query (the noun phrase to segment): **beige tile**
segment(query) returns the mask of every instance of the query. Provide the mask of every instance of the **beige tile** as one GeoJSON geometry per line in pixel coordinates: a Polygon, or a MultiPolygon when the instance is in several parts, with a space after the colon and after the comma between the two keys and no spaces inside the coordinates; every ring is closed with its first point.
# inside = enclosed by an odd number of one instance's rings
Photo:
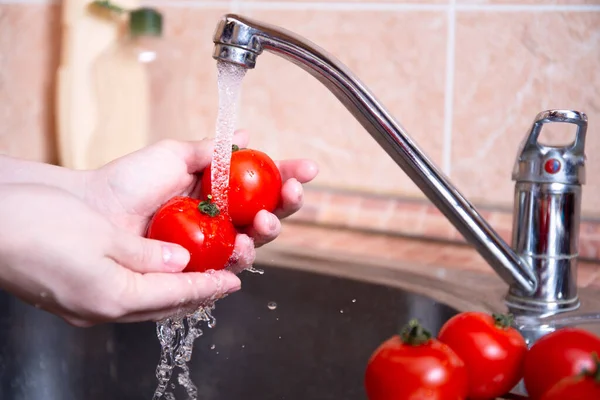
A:
{"type": "MultiPolygon", "coordinates": [[[[442,155],[446,14],[432,12],[422,13],[318,11],[248,11],[243,12],[265,21],[278,24],[307,37],[339,58],[373,91],[416,139],[435,162],[440,163],[442,155]]],[[[271,54],[259,56],[256,69],[249,71],[244,81],[242,101],[242,126],[253,133],[251,145],[262,149],[277,158],[311,157],[321,164],[320,173],[314,183],[327,187],[361,190],[373,192],[401,194],[421,197],[420,192],[333,95],[310,75],[291,63],[271,54]]]]}
{"type": "Polygon", "coordinates": [[[456,0],[456,4],[495,4],[518,5],[524,4],[531,5],[549,5],[553,4],[562,5],[580,5],[584,4],[595,5],[600,4],[599,0],[529,0],[525,2],[521,2],[517,0],[456,0]]]}
{"type": "Polygon", "coordinates": [[[597,156],[600,149],[600,136],[595,134],[594,121],[600,120],[600,77],[597,73],[600,48],[600,13],[473,13],[458,13],[456,40],[456,68],[452,160],[452,179],[471,201],[511,207],[514,185],[511,181],[511,171],[519,144],[537,113],[548,108],[569,108],[587,112],[591,125],[587,141],[588,164],[587,169],[588,184],[584,187],[583,207],[585,215],[600,214],[600,160],[597,156]]]}
{"type": "MultiPolygon", "coordinates": [[[[423,4],[447,4],[450,0],[377,0],[377,3],[399,3],[416,4],[414,3],[423,4]]],[[[374,2],[376,1],[364,0],[322,0],[318,2],[325,3],[365,3],[374,2]]],[[[284,2],[290,3],[305,2],[316,2],[313,0],[288,0],[284,2]]],[[[277,2],[281,3],[281,0],[262,0],[266,3],[273,2],[277,2]]],[[[241,3],[244,3],[256,1],[257,0],[240,0],[241,3]]]]}
{"type": "Polygon", "coordinates": [[[52,162],[56,162],[56,149],[54,137],[54,80],[59,57],[60,29],[60,22],[59,6],[36,4],[25,5],[11,4],[0,4],[0,153],[33,160],[52,162]]]}
{"type": "Polygon", "coordinates": [[[593,284],[593,283],[600,275],[600,269],[597,265],[586,263],[581,263],[578,265],[577,278],[577,287],[587,287],[593,284]]]}
{"type": "MultiPolygon", "coordinates": [[[[221,16],[230,10],[226,8],[218,9],[174,7],[160,7],[164,15],[165,38],[180,50],[182,55],[180,61],[171,66],[171,75],[175,70],[184,75],[184,98],[181,103],[189,120],[189,131],[179,132],[173,129],[164,131],[161,138],[168,138],[188,140],[195,140],[214,136],[218,105],[217,72],[216,62],[212,57],[213,48],[212,37],[216,26],[221,16]]],[[[169,89],[170,79],[160,78],[156,80],[159,94],[169,89]]],[[[160,95],[154,107],[160,107],[160,95]]]]}

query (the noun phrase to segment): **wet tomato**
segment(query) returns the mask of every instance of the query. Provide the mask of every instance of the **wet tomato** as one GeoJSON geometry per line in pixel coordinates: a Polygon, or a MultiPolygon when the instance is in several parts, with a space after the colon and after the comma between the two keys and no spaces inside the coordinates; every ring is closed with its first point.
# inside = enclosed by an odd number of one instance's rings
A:
{"type": "Polygon", "coordinates": [[[530,398],[534,400],[538,400],[552,387],[562,380],[577,374],[586,369],[590,370],[596,367],[591,353],[600,354],[600,338],[585,330],[576,328],[563,328],[548,334],[535,342],[525,356],[524,369],[524,383],[530,398]]]}
{"type": "Polygon", "coordinates": [[[541,400],[593,400],[600,399],[600,360],[596,354],[592,355],[596,365],[593,369],[584,370],[579,374],[568,377],[563,379],[556,384],[547,392],[542,396],[541,400]]]}
{"type": "Polygon", "coordinates": [[[191,198],[178,196],[171,199],[158,210],[152,218],[149,224],[146,236],[149,238],[178,244],[187,249],[190,253],[191,258],[184,272],[204,272],[211,269],[217,270],[224,269],[228,264],[233,252],[237,231],[226,214],[220,212],[217,206],[212,202],[210,197],[204,201],[191,198]]]}
{"type": "MultiPolygon", "coordinates": [[[[248,226],[252,224],[255,216],[259,211],[264,209],[270,212],[274,211],[280,203],[282,184],[281,174],[274,161],[266,153],[252,149],[240,149],[234,144],[231,159],[228,198],[228,211],[234,225],[238,227],[248,226]]],[[[203,173],[201,184],[202,199],[211,194],[211,170],[210,166],[203,173]]]]}
{"type": "Polygon", "coordinates": [[[368,362],[365,374],[365,389],[369,400],[462,400],[466,398],[468,386],[467,371],[463,362],[448,346],[433,338],[417,321],[413,320],[404,328],[400,334],[392,337],[380,345],[374,352],[368,362]]]}
{"type": "Polygon", "coordinates": [[[473,400],[480,400],[496,398],[509,392],[522,378],[524,357],[527,351],[527,345],[521,334],[515,329],[511,327],[512,320],[511,316],[497,315],[491,315],[479,312],[464,312],[453,317],[444,324],[438,335],[438,339],[449,346],[464,361],[468,371],[469,381],[468,399],[473,400]]]}

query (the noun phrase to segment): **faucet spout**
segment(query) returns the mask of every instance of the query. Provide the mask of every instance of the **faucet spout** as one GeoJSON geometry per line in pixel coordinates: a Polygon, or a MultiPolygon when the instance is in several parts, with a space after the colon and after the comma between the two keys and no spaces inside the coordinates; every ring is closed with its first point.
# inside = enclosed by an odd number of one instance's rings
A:
{"type": "Polygon", "coordinates": [[[538,281],[531,266],[512,249],[492,228],[434,164],[430,161],[402,127],[355,76],[341,63],[320,47],[289,31],[233,14],[223,16],[217,27],[213,40],[215,44],[213,56],[216,60],[234,63],[250,69],[255,67],[257,58],[265,49],[294,63],[315,77],[335,95],[387,153],[455,227],[476,249],[502,279],[511,287],[518,288],[520,292],[531,294],[537,290],[538,281]]]}

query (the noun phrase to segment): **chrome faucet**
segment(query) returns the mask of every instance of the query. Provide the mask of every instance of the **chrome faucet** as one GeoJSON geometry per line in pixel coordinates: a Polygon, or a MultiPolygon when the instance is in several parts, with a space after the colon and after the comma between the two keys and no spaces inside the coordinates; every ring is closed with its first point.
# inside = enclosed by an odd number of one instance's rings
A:
{"type": "MultiPolygon", "coordinates": [[[[281,56],[307,71],[322,83],[333,93],[430,200],[477,250],[509,287],[505,300],[508,310],[516,315],[543,317],[577,309],[580,305],[576,284],[579,224],[581,204],[581,186],[585,181],[584,145],[588,119],[584,113],[567,110],[552,110],[542,112],[536,116],[531,130],[523,142],[515,164],[513,178],[516,182],[514,198],[514,215],[512,248],[503,240],[419,148],[402,127],[351,72],[330,54],[311,42],[287,30],[229,13],[220,20],[215,33],[213,59],[233,63],[251,69],[255,67],[258,56],[265,50],[281,56]],[[577,126],[576,138],[572,144],[564,147],[551,147],[540,144],[538,138],[543,125],[554,122],[572,123],[577,126]]],[[[532,330],[527,332],[529,342],[536,340],[544,332],[532,330]]]]}

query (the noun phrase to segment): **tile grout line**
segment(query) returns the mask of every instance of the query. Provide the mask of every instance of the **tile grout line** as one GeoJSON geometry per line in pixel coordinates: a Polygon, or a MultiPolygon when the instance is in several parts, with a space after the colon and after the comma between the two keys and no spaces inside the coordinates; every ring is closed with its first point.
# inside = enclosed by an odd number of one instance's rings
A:
{"type": "MultiPolygon", "coordinates": [[[[378,10],[385,11],[395,10],[400,11],[404,10],[409,11],[443,11],[447,9],[447,5],[441,4],[386,3],[348,3],[344,2],[336,3],[308,2],[262,2],[244,1],[244,9],[273,10],[305,10],[305,9],[330,11],[339,10],[348,10],[363,11],[367,10],[378,11],[378,10]]],[[[222,6],[222,3],[215,1],[191,0],[141,0],[147,4],[176,7],[205,8],[222,6]]],[[[239,3],[239,0],[233,0],[233,2],[239,3]]],[[[8,0],[12,2],[18,0],[8,0]]]]}
{"type": "Polygon", "coordinates": [[[62,1],[60,0],[0,0],[0,5],[4,4],[7,5],[38,5],[36,4],[47,5],[58,4],[62,1]]]}
{"type": "MultiPolygon", "coordinates": [[[[141,0],[141,5],[160,7],[184,8],[197,9],[220,9],[224,8],[224,1],[199,1],[171,0],[141,0]]],[[[230,8],[236,0],[231,0],[226,3],[230,8]]]]}
{"type": "MultiPolygon", "coordinates": [[[[279,1],[275,2],[247,1],[244,7],[250,9],[270,9],[293,10],[310,8],[316,10],[350,10],[363,11],[367,10],[378,11],[447,11],[450,7],[445,4],[392,3],[365,3],[343,2],[334,3],[314,2],[301,2],[279,1]]],[[[454,4],[454,12],[578,12],[600,12],[600,5],[594,4],[563,5],[555,4],[454,4]]],[[[198,8],[222,8],[223,1],[195,0],[142,0],[142,4],[161,6],[198,8]]],[[[58,4],[62,0],[0,0],[0,4],[26,5],[31,4],[58,4]]],[[[230,0],[230,7],[239,7],[240,0],[230,0]]]]}
{"type": "Polygon", "coordinates": [[[454,98],[455,61],[456,23],[456,0],[450,0],[448,12],[447,46],[446,53],[445,82],[444,115],[443,146],[443,153],[442,164],[443,172],[449,177],[451,173],[452,143],[452,138],[454,98]]]}
{"type": "MultiPolygon", "coordinates": [[[[391,3],[374,2],[370,3],[340,2],[302,2],[280,1],[273,2],[257,1],[245,1],[244,9],[297,10],[309,8],[315,10],[348,10],[363,11],[367,10],[378,11],[445,11],[453,6],[455,12],[560,12],[600,12],[600,5],[590,4],[568,5],[546,4],[458,4],[451,2],[452,6],[448,4],[391,3]]],[[[165,6],[199,8],[209,8],[222,7],[224,2],[204,0],[147,0],[142,3],[165,6]]],[[[0,3],[54,3],[60,0],[0,0],[0,3]]],[[[229,3],[239,7],[240,0],[231,0],[229,3]]]]}
{"type": "Polygon", "coordinates": [[[511,12],[588,12],[600,12],[600,5],[594,4],[565,5],[555,4],[474,4],[460,4],[456,6],[457,11],[471,12],[476,11],[511,12]]]}

